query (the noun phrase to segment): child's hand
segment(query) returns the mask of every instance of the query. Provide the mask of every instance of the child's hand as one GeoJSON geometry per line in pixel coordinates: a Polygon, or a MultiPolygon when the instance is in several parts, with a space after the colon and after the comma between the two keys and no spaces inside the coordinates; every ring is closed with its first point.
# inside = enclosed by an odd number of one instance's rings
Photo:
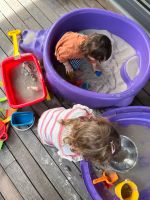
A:
{"type": "Polygon", "coordinates": [[[92,63],[93,71],[95,72],[96,71],[97,63],[92,63]]]}
{"type": "Polygon", "coordinates": [[[73,69],[69,62],[65,62],[67,63],[62,63],[65,65],[66,73],[69,74],[73,73],[73,69]]]}
{"type": "Polygon", "coordinates": [[[94,73],[96,71],[100,71],[100,63],[98,62],[93,62],[92,65],[94,73]]]}
{"type": "Polygon", "coordinates": [[[69,66],[65,66],[66,72],[68,74],[69,74],[73,73],[73,69],[71,65],[69,66]]]}

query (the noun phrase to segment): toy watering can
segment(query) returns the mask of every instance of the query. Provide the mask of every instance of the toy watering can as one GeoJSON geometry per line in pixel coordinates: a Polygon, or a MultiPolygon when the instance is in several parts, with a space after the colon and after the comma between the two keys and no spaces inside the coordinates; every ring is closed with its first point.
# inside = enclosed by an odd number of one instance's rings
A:
{"type": "Polygon", "coordinates": [[[138,189],[135,183],[129,180],[126,180],[118,184],[115,188],[115,193],[117,197],[121,200],[138,200],[139,198],[139,194],[138,189]]]}
{"type": "Polygon", "coordinates": [[[96,184],[101,182],[105,182],[109,185],[111,185],[115,183],[118,179],[118,176],[116,172],[107,173],[104,171],[101,177],[98,178],[93,180],[93,184],[96,184]]]}

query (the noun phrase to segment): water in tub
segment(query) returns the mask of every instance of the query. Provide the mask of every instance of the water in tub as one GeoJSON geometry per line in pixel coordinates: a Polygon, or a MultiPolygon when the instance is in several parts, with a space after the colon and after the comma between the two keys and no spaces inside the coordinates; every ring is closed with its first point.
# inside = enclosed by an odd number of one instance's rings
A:
{"type": "Polygon", "coordinates": [[[84,30],[80,31],[81,34],[85,34],[98,33],[103,34],[109,37],[111,41],[112,45],[112,54],[110,58],[106,61],[102,63],[101,62],[100,69],[103,75],[99,76],[96,76],[92,69],[91,65],[85,60],[81,61],[80,69],[81,73],[75,72],[76,77],[80,80],[84,80],[84,82],[88,82],[90,86],[88,90],[97,91],[95,92],[102,93],[119,93],[125,91],[128,87],[128,86],[125,81],[121,74],[121,69],[123,66],[124,62],[128,61],[126,67],[125,65],[126,71],[131,80],[135,78],[138,73],[139,58],[136,54],[136,53],[135,49],[124,40],[121,38],[105,30],[101,30],[89,29],[88,30],[84,30]]]}
{"type": "MultiPolygon", "coordinates": [[[[144,192],[150,190],[150,128],[148,127],[141,126],[137,125],[132,125],[130,126],[123,127],[119,126],[118,129],[118,130],[121,135],[125,135],[129,137],[132,141],[134,141],[137,147],[138,151],[138,159],[137,163],[134,168],[127,172],[123,173],[118,173],[119,177],[119,181],[117,183],[122,181],[126,179],[130,179],[130,180],[134,181],[137,186],[139,190],[139,192],[142,192],[144,196],[144,192]]],[[[98,166],[94,166],[93,168],[98,177],[101,175],[101,171],[100,171],[98,166]]],[[[109,190],[113,193],[114,193],[114,186],[109,190]]]]}
{"type": "Polygon", "coordinates": [[[10,76],[11,80],[9,81],[12,83],[12,87],[14,91],[14,95],[16,100],[16,103],[20,104],[21,103],[31,102],[32,101],[41,98],[43,95],[42,87],[39,78],[38,73],[36,69],[35,65],[32,61],[28,61],[20,64],[14,68],[13,69],[11,72],[10,76]]]}

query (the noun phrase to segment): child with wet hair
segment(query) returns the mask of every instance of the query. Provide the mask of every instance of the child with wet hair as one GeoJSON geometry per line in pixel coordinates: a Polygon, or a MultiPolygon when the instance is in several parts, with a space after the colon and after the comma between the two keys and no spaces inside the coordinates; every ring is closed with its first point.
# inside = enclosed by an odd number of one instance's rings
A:
{"type": "Polygon", "coordinates": [[[118,133],[111,122],[104,118],[95,116],[92,109],[89,109],[88,107],[78,104],[69,109],[66,109],[62,107],[51,109],[44,112],[39,120],[38,127],[38,133],[40,138],[43,143],[48,145],[56,147],[58,149],[58,153],[61,157],[75,162],[80,161],[84,159],[95,162],[104,163],[109,163],[113,157],[120,149],[120,137],[118,133]]]}
{"type": "Polygon", "coordinates": [[[59,62],[64,64],[66,71],[66,73],[70,73],[79,68],[80,59],[86,58],[91,64],[94,72],[98,70],[101,62],[108,60],[111,55],[112,51],[112,49],[111,40],[105,35],[96,33],[89,35],[84,35],[79,33],[73,32],[66,32],[61,38],[56,45],[55,50],[55,55],[57,59],[59,62]]]}

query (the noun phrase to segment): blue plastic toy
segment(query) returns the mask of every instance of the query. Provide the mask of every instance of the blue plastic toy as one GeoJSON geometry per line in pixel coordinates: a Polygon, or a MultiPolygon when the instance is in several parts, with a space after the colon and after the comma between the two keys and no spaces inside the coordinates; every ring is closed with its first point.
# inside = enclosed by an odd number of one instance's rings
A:
{"type": "Polygon", "coordinates": [[[98,77],[102,75],[102,72],[98,71],[95,71],[96,76],[98,76],[98,77]]]}
{"type": "Polygon", "coordinates": [[[15,127],[20,126],[31,126],[34,122],[34,116],[33,112],[29,111],[25,112],[14,112],[11,117],[11,125],[15,127]]]}
{"type": "Polygon", "coordinates": [[[88,82],[84,82],[81,86],[81,88],[88,90],[90,88],[90,84],[88,82]]]}

